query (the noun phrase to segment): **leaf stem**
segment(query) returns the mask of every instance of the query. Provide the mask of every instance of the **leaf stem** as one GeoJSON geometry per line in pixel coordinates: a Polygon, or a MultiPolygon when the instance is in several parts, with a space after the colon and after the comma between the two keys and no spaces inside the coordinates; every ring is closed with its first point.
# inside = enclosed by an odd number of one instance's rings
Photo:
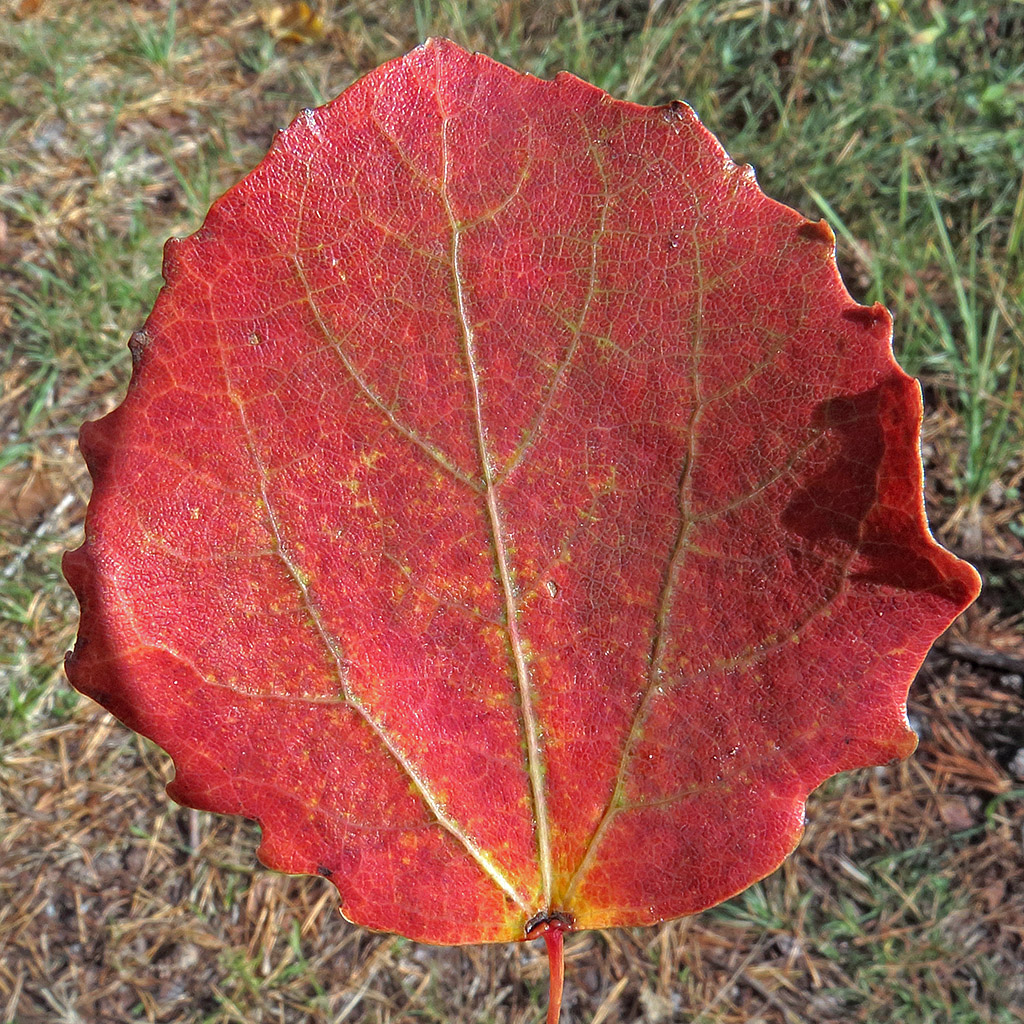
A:
{"type": "Polygon", "coordinates": [[[562,927],[556,924],[546,930],[543,934],[549,960],[549,1001],[547,1019],[547,1024],[558,1024],[560,1015],[564,977],[563,937],[564,931],[562,927]]]}

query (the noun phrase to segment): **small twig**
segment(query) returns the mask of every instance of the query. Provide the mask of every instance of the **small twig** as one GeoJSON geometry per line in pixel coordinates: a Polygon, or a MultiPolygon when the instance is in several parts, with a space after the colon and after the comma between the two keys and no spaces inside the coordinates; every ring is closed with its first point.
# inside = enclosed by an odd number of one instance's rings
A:
{"type": "Polygon", "coordinates": [[[359,987],[352,995],[343,1009],[333,1019],[332,1024],[342,1024],[358,1007],[367,993],[374,979],[386,960],[394,952],[395,940],[384,940],[374,949],[366,963],[360,966],[349,980],[349,990],[358,983],[359,987]],[[360,981],[359,974],[364,974],[360,981]]]}
{"type": "Polygon", "coordinates": [[[1024,572],[1024,557],[1017,555],[1005,555],[981,553],[968,557],[960,555],[979,569],[986,569],[999,571],[1024,572]]]}
{"type": "Polygon", "coordinates": [[[1018,657],[994,650],[956,641],[948,641],[941,644],[941,649],[952,656],[979,666],[996,670],[1005,673],[1024,675],[1024,657],[1018,657]]]}
{"type": "Polygon", "coordinates": [[[34,544],[43,536],[52,531],[58,521],[78,497],[76,493],[68,493],[61,500],[44,518],[35,529],[27,542],[23,544],[17,553],[5,567],[2,574],[3,579],[10,579],[19,571],[27,559],[34,544]]]}
{"type": "Polygon", "coordinates": [[[614,1005],[621,995],[629,981],[629,975],[624,975],[604,998],[593,1019],[591,1024],[603,1024],[603,1022],[611,1013],[614,1005]]]}
{"type": "Polygon", "coordinates": [[[773,1006],[781,1012],[788,1024],[801,1024],[800,1018],[795,1013],[779,1000],[776,994],[758,980],[748,973],[744,973],[738,981],[751,987],[765,999],[768,1005],[773,1006]]]}
{"type": "MultiPolygon", "coordinates": [[[[712,1000],[704,1005],[700,1011],[693,1019],[692,1024],[696,1024],[711,1011],[728,992],[741,976],[745,977],[744,973],[750,964],[763,953],[764,942],[763,938],[757,940],[747,955],[739,964],[725,983],[721,985],[712,1000]]],[[[729,969],[713,958],[709,958],[715,965],[725,969],[729,969]]]]}

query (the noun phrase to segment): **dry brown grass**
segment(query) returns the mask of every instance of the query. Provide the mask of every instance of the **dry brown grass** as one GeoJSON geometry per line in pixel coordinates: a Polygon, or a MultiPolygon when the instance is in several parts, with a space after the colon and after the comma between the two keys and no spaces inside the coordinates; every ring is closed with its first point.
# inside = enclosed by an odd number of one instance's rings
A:
{"type": "MultiPolygon", "coordinates": [[[[209,200],[254,163],[295,111],[418,41],[408,5],[323,3],[324,31],[274,20],[279,5],[227,0],[181,0],[169,45],[167,0],[56,2],[0,2],[0,328],[3,332],[0,485],[0,649],[4,668],[0,771],[0,1020],[16,1022],[151,1022],[537,1021],[545,1001],[546,965],[537,945],[441,950],[345,924],[326,881],[274,876],[255,863],[256,827],[179,808],[165,798],[166,758],[68,690],[59,664],[75,630],[75,604],[56,572],[60,552],[78,543],[89,484],[76,448],[78,423],[113,406],[128,375],[122,346],[153,298],[161,239],[194,229],[209,200]]],[[[575,935],[567,948],[566,1020],[768,1024],[813,1021],[1024,1021],[1024,766],[1014,759],[1023,746],[1024,546],[1015,532],[1024,459],[1011,460],[979,502],[963,501],[952,472],[967,441],[940,371],[928,391],[929,505],[947,542],[964,547],[986,573],[986,593],[932,654],[913,690],[911,712],[923,742],[912,761],[832,781],[812,797],[806,840],[777,874],[721,908],[658,928],[575,935]]],[[[523,59],[542,54],[564,22],[573,30],[571,5],[506,3],[463,17],[466,39],[486,49],[524,24],[523,59]]],[[[678,56],[653,45],[637,48],[649,90],[678,81],[678,56]]],[[[809,7],[814,32],[836,31],[841,12],[822,4],[809,7]]],[[[773,5],[727,4],[729,18],[776,17],[773,5]]],[[[581,4],[588,18],[616,5],[581,4]]],[[[811,54],[812,33],[797,55],[811,54]]]]}

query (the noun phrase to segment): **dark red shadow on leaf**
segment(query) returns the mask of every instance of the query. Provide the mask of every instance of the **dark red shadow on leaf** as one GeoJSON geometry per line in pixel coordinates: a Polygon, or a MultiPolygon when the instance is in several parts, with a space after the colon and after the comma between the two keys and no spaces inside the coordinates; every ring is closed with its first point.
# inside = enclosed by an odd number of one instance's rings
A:
{"type": "Polygon", "coordinates": [[[967,602],[975,588],[973,573],[936,544],[928,534],[923,501],[923,484],[918,442],[921,416],[907,417],[907,407],[921,406],[920,388],[915,380],[899,372],[860,394],[839,396],[818,404],[812,415],[812,427],[838,440],[838,450],[822,471],[808,480],[792,497],[782,516],[782,525],[817,546],[834,547],[837,543],[855,548],[858,556],[851,566],[850,581],[909,591],[926,591],[947,597],[953,603],[967,602]]]}

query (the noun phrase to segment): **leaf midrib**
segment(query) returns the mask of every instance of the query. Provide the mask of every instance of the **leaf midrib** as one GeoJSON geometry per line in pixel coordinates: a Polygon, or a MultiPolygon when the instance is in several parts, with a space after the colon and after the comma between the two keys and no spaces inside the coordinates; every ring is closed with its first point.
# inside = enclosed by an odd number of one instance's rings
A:
{"type": "Polygon", "coordinates": [[[508,560],[505,532],[497,499],[497,483],[489,455],[482,407],[480,377],[476,359],[473,327],[468,314],[461,255],[462,229],[455,215],[449,194],[451,166],[448,139],[450,120],[442,107],[439,87],[436,93],[441,117],[441,147],[442,173],[440,193],[451,230],[450,259],[458,320],[471,395],[475,438],[484,486],[486,510],[493,547],[494,561],[505,610],[507,638],[516,673],[536,833],[541,889],[542,910],[550,910],[553,885],[550,832],[538,722],[534,707],[532,681],[519,628],[519,611],[508,560]]]}

